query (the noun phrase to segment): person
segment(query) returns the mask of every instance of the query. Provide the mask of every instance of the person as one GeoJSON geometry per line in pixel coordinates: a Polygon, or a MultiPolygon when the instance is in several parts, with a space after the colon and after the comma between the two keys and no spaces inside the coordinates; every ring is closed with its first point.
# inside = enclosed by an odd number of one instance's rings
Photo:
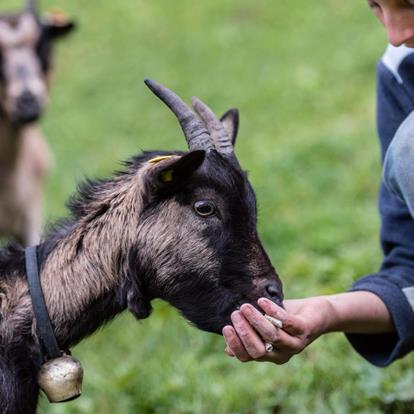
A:
{"type": "Polygon", "coordinates": [[[381,219],[381,243],[384,254],[383,262],[378,272],[360,279],[346,292],[339,294],[284,301],[284,309],[265,298],[259,299],[258,304],[264,313],[282,321],[283,326],[280,330],[252,305],[244,304],[231,315],[232,324],[223,328],[227,354],[243,361],[269,361],[279,364],[285,363],[321,335],[336,331],[344,332],[355,350],[375,366],[384,367],[414,349],[414,103],[414,0],[368,0],[368,4],[387,31],[389,45],[377,67],[377,127],[381,145],[381,156],[383,164],[383,176],[379,197],[379,208],[381,219]]]}

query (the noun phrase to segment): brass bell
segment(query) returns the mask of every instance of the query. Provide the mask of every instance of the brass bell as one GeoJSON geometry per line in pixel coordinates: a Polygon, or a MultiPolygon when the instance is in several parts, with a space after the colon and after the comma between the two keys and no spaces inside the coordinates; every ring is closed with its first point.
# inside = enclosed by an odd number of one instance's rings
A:
{"type": "Polygon", "coordinates": [[[38,384],[51,403],[63,402],[75,399],[81,395],[81,391],[83,376],[83,369],[79,361],[68,355],[64,354],[63,356],[50,360],[43,364],[38,374],[38,384]]]}

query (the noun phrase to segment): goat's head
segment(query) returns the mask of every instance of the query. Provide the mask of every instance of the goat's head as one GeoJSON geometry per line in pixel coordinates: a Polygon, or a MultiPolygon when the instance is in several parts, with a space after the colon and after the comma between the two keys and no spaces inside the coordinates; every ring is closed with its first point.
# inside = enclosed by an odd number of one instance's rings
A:
{"type": "Polygon", "coordinates": [[[53,14],[46,18],[40,18],[34,0],[28,0],[26,7],[20,14],[0,15],[0,111],[15,124],[19,125],[31,122],[39,118],[47,102],[52,62],[52,41],[70,32],[75,24],[60,13],[53,14]]]}
{"type": "MultiPolygon", "coordinates": [[[[147,154],[146,183],[146,198],[139,224],[138,263],[145,269],[147,290],[150,296],[163,298],[180,310],[184,316],[201,329],[219,333],[224,325],[229,323],[231,312],[243,303],[249,302],[256,306],[258,297],[267,297],[279,304],[282,300],[282,285],[259,239],[256,228],[256,199],[253,190],[234,153],[234,145],[238,128],[238,110],[230,110],[219,120],[209,108],[197,98],[193,98],[194,112],[175,94],[163,86],[151,80],[145,80],[148,87],[174,112],[180,123],[188,144],[189,152],[168,154],[164,153],[147,154]]],[[[128,307],[134,312],[133,294],[128,307]]]]}

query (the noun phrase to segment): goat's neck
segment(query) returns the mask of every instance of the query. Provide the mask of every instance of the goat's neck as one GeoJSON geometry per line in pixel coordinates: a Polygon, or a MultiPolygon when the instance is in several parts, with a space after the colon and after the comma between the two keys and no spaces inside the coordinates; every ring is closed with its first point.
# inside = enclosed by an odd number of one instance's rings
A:
{"type": "Polygon", "coordinates": [[[118,194],[122,199],[122,206],[118,205],[117,197],[111,200],[112,204],[103,215],[90,221],[82,219],[75,223],[68,233],[56,246],[48,256],[42,268],[41,279],[47,305],[51,319],[55,327],[57,338],[61,345],[69,345],[77,342],[94,331],[101,325],[112,318],[118,313],[125,309],[127,303],[122,298],[122,287],[125,281],[125,273],[123,269],[134,238],[133,230],[137,228],[136,224],[131,222],[131,216],[139,216],[133,212],[137,205],[136,192],[134,197],[127,194],[118,194]]]}
{"type": "Polygon", "coordinates": [[[104,323],[112,318],[118,313],[125,309],[124,303],[117,300],[123,282],[122,277],[117,271],[117,256],[119,249],[112,244],[114,248],[113,252],[108,251],[103,244],[98,244],[76,256],[68,257],[66,249],[59,249],[47,263],[41,277],[45,298],[51,319],[55,327],[55,332],[60,345],[68,346],[79,341],[97,329],[104,323]]]}
{"type": "Polygon", "coordinates": [[[7,118],[0,116],[0,169],[7,171],[10,171],[16,163],[18,155],[20,142],[22,133],[22,128],[14,126],[7,118]]]}

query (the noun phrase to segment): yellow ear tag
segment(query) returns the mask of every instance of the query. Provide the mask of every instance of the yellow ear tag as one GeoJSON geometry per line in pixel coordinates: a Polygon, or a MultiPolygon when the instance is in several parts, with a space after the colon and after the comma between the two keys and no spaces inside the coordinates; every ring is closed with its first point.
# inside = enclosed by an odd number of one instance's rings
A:
{"type": "Polygon", "coordinates": [[[154,164],[169,158],[173,157],[173,155],[166,155],[162,156],[158,156],[149,160],[148,162],[154,164]]]}
{"type": "Polygon", "coordinates": [[[173,175],[172,177],[173,172],[172,168],[161,173],[161,178],[163,182],[172,182],[173,180],[173,175]]]}
{"type": "MultiPolygon", "coordinates": [[[[173,170],[171,169],[169,169],[161,173],[161,180],[164,182],[172,182],[173,180],[173,170]]],[[[158,156],[149,160],[148,163],[154,164],[167,159],[174,157],[174,155],[165,155],[161,156],[158,156]]]]}

